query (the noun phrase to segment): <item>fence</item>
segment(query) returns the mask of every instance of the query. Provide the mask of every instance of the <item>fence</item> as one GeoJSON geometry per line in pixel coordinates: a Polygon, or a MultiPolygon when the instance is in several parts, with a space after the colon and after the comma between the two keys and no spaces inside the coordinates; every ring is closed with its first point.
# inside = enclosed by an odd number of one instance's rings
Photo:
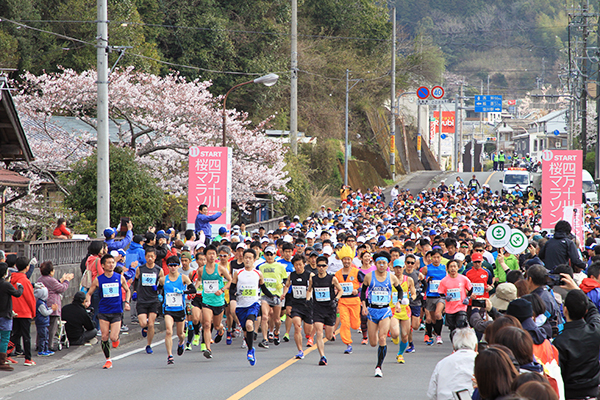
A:
{"type": "MultiPolygon", "coordinates": [[[[79,264],[83,258],[87,253],[87,249],[91,242],[90,240],[85,241],[81,240],[53,240],[51,241],[12,242],[0,242],[0,250],[4,250],[7,253],[12,253],[18,256],[24,256],[30,258],[35,257],[39,262],[50,261],[55,265],[75,264],[79,264]]],[[[101,239],[93,239],[96,240],[103,240],[101,239]]]]}
{"type": "Polygon", "coordinates": [[[259,229],[260,227],[264,227],[266,231],[272,230],[276,230],[279,226],[279,222],[283,221],[288,218],[284,216],[285,217],[280,217],[263,221],[250,224],[246,225],[246,230],[250,232],[255,229],[259,229]]]}

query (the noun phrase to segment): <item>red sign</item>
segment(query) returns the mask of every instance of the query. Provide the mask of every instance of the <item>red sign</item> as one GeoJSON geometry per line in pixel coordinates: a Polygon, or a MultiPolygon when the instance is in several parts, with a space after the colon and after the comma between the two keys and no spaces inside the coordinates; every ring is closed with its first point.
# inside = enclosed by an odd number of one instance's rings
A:
{"type": "Polygon", "coordinates": [[[512,106],[516,105],[516,100],[507,100],[507,102],[509,106],[514,105],[512,106]]]}
{"type": "Polygon", "coordinates": [[[440,99],[444,97],[445,92],[442,86],[434,86],[431,91],[431,96],[435,99],[440,99]]]}
{"type": "MultiPolygon", "coordinates": [[[[442,133],[455,133],[455,111],[442,111],[442,133]]],[[[433,117],[435,120],[430,122],[430,127],[431,133],[439,133],[439,112],[434,110],[433,117]]]]}
{"type": "Polygon", "coordinates": [[[542,156],[542,229],[554,229],[555,224],[564,217],[564,207],[571,207],[578,208],[582,203],[582,150],[544,150],[542,156]]]}
{"type": "Polygon", "coordinates": [[[218,233],[218,229],[223,226],[229,230],[231,221],[231,206],[232,158],[230,147],[203,147],[191,146],[189,150],[188,213],[188,228],[193,229],[199,205],[204,204],[208,205],[208,215],[212,215],[220,211],[226,206],[227,210],[222,216],[212,223],[213,237],[218,233]]]}
{"type": "Polygon", "coordinates": [[[423,100],[428,98],[426,97],[428,97],[430,93],[429,88],[422,86],[417,89],[416,93],[419,99],[423,100]]]}

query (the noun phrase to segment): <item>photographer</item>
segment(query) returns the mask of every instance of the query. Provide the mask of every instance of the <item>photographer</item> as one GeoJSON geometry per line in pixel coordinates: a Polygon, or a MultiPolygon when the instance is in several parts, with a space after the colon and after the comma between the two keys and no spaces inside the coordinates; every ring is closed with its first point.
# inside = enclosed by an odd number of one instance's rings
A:
{"type": "Polygon", "coordinates": [[[132,230],[133,226],[131,221],[127,221],[127,232],[124,238],[119,241],[115,241],[114,239],[118,231],[110,227],[104,230],[105,242],[108,247],[108,252],[113,250],[126,249],[129,245],[133,239],[133,235],[132,230]]]}
{"type": "Polygon", "coordinates": [[[92,344],[98,343],[96,337],[97,332],[90,316],[86,310],[84,303],[86,295],[80,291],[75,294],[75,295],[71,304],[65,305],[62,309],[62,318],[66,323],[65,328],[67,337],[71,345],[82,345],[88,342],[92,344]]]}
{"type": "Polygon", "coordinates": [[[514,284],[507,282],[499,285],[496,289],[496,293],[490,298],[483,299],[485,302],[485,308],[476,307],[477,303],[473,305],[469,321],[470,324],[476,332],[478,338],[481,338],[487,327],[490,324],[507,310],[509,303],[513,300],[517,298],[517,289],[514,284]]]}
{"type": "MultiPolygon", "coordinates": [[[[550,315],[548,318],[552,328],[553,336],[555,338],[564,323],[560,310],[560,307],[547,285],[548,277],[548,271],[544,266],[538,265],[533,265],[528,270],[526,276],[529,289],[531,293],[539,295],[545,303],[546,310],[550,315]]],[[[569,276],[566,274],[561,274],[561,276],[569,276]]]]}

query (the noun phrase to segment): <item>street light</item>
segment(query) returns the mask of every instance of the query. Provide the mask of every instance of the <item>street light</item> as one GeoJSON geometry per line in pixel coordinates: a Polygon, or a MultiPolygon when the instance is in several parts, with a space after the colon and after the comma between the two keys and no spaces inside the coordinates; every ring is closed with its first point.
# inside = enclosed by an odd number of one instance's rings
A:
{"type": "Polygon", "coordinates": [[[277,81],[279,77],[277,74],[271,73],[260,77],[253,80],[238,84],[232,87],[226,94],[224,98],[222,115],[223,121],[223,131],[222,146],[226,148],[226,101],[228,96],[231,91],[241,86],[253,83],[257,83],[262,84],[268,87],[273,86],[277,81]]]}

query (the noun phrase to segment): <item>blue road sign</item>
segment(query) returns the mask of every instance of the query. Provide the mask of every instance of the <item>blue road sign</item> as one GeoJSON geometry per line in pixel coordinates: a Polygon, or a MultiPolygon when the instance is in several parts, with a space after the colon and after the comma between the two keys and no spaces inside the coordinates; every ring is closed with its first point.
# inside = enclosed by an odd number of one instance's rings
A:
{"type": "Polygon", "coordinates": [[[428,88],[424,86],[417,88],[417,97],[422,100],[427,99],[427,97],[429,97],[430,92],[428,88]]]}
{"type": "Polygon", "coordinates": [[[441,139],[446,139],[447,137],[447,135],[446,134],[442,134],[441,137],[441,139]]]}
{"type": "Polygon", "coordinates": [[[553,134],[556,136],[560,135],[560,131],[559,130],[555,130],[554,129],[553,134]]]}
{"type": "Polygon", "coordinates": [[[475,95],[475,112],[502,112],[502,95],[475,95]]]}

